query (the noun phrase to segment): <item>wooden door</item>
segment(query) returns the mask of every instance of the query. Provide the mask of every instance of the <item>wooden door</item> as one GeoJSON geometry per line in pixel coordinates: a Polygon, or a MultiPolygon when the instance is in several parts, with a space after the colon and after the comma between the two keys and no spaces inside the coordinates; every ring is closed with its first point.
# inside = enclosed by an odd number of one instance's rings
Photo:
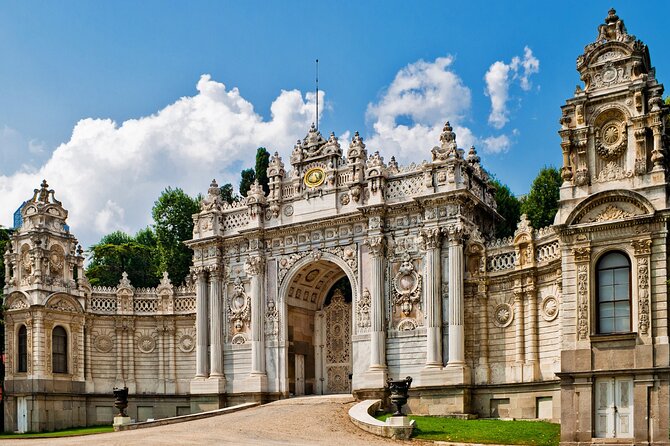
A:
{"type": "Polygon", "coordinates": [[[619,377],[615,378],[601,378],[596,380],[596,393],[595,395],[596,407],[595,411],[596,417],[595,429],[596,437],[607,438],[631,438],[634,436],[633,431],[633,380],[629,377],[619,377]]]}
{"type": "Polygon", "coordinates": [[[21,433],[27,432],[28,428],[27,411],[27,397],[17,397],[17,431],[21,433]]]}
{"type": "Polygon", "coordinates": [[[305,356],[300,354],[295,354],[295,395],[297,396],[305,394],[305,356]]]}

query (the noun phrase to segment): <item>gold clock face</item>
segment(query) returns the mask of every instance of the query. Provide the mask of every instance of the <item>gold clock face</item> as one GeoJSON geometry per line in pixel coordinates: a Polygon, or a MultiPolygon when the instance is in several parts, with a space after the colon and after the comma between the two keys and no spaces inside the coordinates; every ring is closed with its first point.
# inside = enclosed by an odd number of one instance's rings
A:
{"type": "Polygon", "coordinates": [[[323,169],[319,167],[315,167],[308,170],[305,174],[304,178],[304,182],[307,187],[313,188],[319,186],[324,182],[325,178],[325,173],[323,169]]]}

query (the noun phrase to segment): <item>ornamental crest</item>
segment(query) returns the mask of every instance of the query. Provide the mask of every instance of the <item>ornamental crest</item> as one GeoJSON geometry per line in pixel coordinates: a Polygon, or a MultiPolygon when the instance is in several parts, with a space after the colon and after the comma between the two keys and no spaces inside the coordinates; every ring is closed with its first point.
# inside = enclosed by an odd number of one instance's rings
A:
{"type": "Polygon", "coordinates": [[[410,315],[415,305],[420,309],[420,305],[422,286],[422,277],[416,272],[408,254],[404,254],[402,262],[397,273],[393,279],[392,284],[393,304],[399,307],[405,317],[410,315]]]}
{"type": "Polygon", "coordinates": [[[250,297],[245,294],[244,285],[239,278],[236,278],[234,284],[234,291],[230,299],[228,311],[228,317],[232,324],[233,331],[236,333],[242,332],[245,324],[250,324],[251,311],[250,310],[251,306],[250,297]]]}

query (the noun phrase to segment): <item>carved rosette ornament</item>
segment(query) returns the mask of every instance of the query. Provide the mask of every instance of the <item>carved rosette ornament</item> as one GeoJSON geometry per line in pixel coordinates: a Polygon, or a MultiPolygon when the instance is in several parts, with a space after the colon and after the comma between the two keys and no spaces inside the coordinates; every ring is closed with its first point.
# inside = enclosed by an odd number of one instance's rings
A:
{"type": "Polygon", "coordinates": [[[422,288],[422,277],[416,272],[413,264],[410,259],[408,254],[405,254],[398,272],[393,279],[392,283],[393,301],[394,305],[398,306],[405,317],[410,315],[415,305],[420,309],[420,305],[422,288]]]}
{"type": "Polygon", "coordinates": [[[196,342],[196,333],[193,327],[178,330],[176,335],[177,341],[177,346],[180,351],[184,353],[192,352],[195,348],[196,342]]]}
{"type": "Polygon", "coordinates": [[[598,155],[603,159],[609,161],[619,158],[624,152],[627,146],[627,132],[625,123],[617,120],[613,120],[604,124],[600,129],[596,129],[595,145],[598,155]]]}
{"type": "Polygon", "coordinates": [[[503,303],[496,306],[493,311],[493,322],[497,327],[502,328],[508,327],[512,322],[514,318],[514,309],[509,303],[503,303]]]}
{"type": "Polygon", "coordinates": [[[552,296],[548,296],[543,299],[541,306],[541,316],[545,321],[550,322],[556,319],[559,313],[559,307],[558,300],[552,296]]]}
{"type": "Polygon", "coordinates": [[[234,287],[234,291],[230,299],[228,311],[228,317],[232,324],[233,333],[238,333],[243,331],[245,324],[250,324],[251,314],[251,304],[250,297],[245,293],[243,284],[238,277],[235,280],[234,287]]]}

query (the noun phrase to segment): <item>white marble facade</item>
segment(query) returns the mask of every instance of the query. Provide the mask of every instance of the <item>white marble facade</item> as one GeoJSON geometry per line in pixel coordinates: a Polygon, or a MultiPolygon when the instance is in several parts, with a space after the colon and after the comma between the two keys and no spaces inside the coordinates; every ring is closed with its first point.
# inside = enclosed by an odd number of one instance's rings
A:
{"type": "Polygon", "coordinates": [[[562,186],[559,211],[552,228],[533,228],[524,215],[512,237],[495,240],[493,230],[500,220],[489,179],[474,148],[459,149],[452,127],[446,123],[435,148],[425,150],[430,161],[404,166],[368,151],[358,132],[344,148],[332,133],[327,140],[314,127],[293,147],[288,168],[276,152],[269,162],[269,195],[256,183],[245,198],[232,205],[222,202],[214,180],[198,214],[194,214],[193,238],[186,243],[194,252],[190,285],[175,287],[166,276],[157,289],[135,290],[125,277],[115,289],[98,289],[88,286],[75,238],[62,228],[67,214],[45,183],[23,209],[24,224],[13,237],[6,258],[7,427],[14,430],[27,403],[29,423],[36,430],[64,424],[47,406],[78,412],[74,424],[92,424],[105,416],[112,386],[128,385],[136,414],[171,415],[214,408],[244,400],[266,401],[300,394],[351,393],[360,398],[381,395],[387,378],[414,377],[409,409],[415,413],[549,419],[562,422],[562,445],[590,444],[597,437],[618,437],[640,444],[668,444],[668,383],[670,370],[667,325],[667,232],[668,112],[645,45],[628,32],[613,10],[576,64],[585,85],[561,109],[562,186]],[[604,329],[599,262],[613,251],[628,259],[629,288],[623,311],[629,311],[629,326],[611,333],[604,329]],[[58,324],[68,332],[68,373],[55,373],[51,366],[51,335],[58,324]],[[628,405],[607,403],[610,388],[627,395],[628,405]],[[28,346],[27,364],[18,362],[19,336],[28,346]]]}

